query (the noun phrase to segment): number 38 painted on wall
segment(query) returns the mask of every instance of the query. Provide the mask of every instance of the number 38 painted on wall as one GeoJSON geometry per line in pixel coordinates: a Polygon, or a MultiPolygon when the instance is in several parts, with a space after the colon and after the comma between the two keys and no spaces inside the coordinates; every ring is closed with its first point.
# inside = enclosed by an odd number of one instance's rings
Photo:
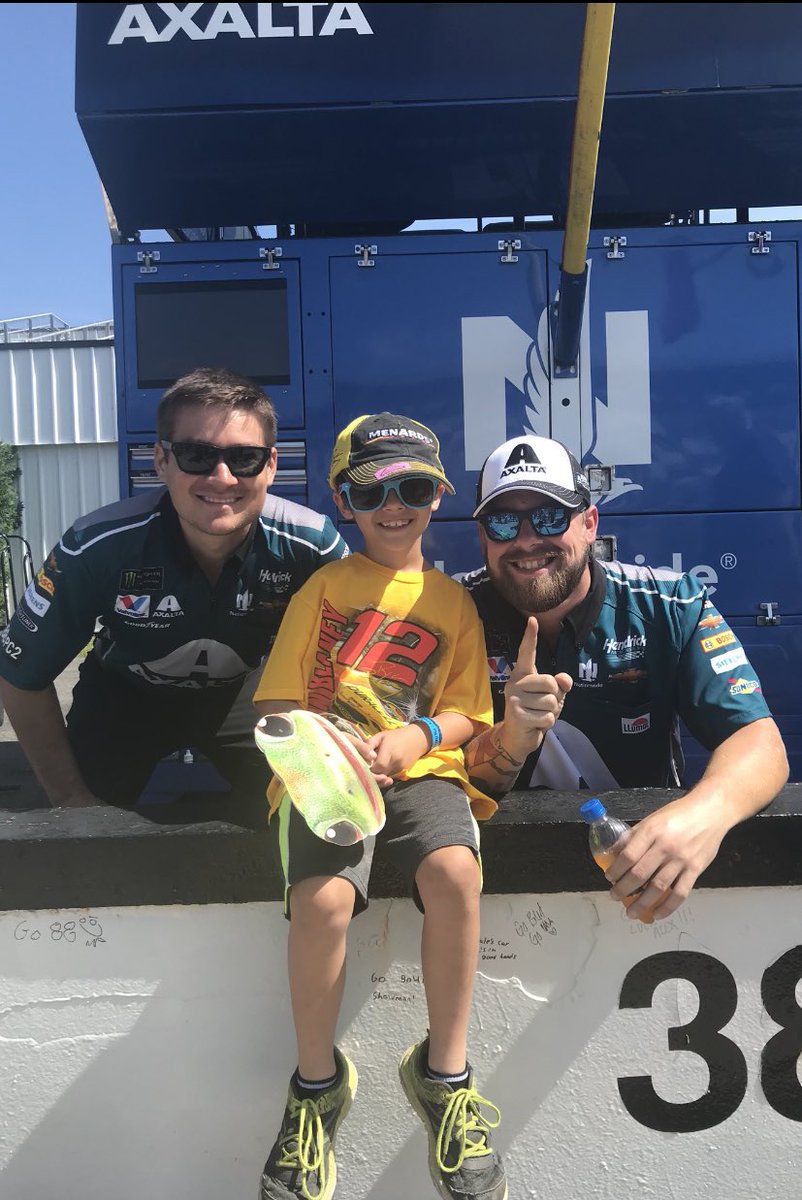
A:
{"type": "MultiPolygon", "coordinates": [[[[619,1002],[620,1009],[649,1008],[658,985],[672,979],[685,979],[697,989],[700,1007],[692,1022],[668,1029],[668,1049],[695,1053],[705,1061],[711,1075],[707,1092],[696,1100],[680,1103],[666,1101],[656,1093],[649,1075],[621,1077],[617,1080],[622,1101],[632,1117],[646,1127],[665,1132],[691,1132],[711,1128],[732,1116],[742,1102],[747,1090],[747,1063],[739,1046],[719,1031],[732,1019],[738,1002],[736,982],[728,968],[712,956],[697,952],[671,951],[650,956],[631,969],[623,982],[619,1002]]],[[[775,1111],[789,1119],[802,1122],[802,1091],[797,1072],[797,1061],[802,1050],[802,1010],[796,1000],[796,986],[802,974],[802,945],[787,951],[764,971],[760,992],[766,1012],[782,1028],[766,1042],[761,1054],[760,1081],[766,1100],[775,1111]]]]}

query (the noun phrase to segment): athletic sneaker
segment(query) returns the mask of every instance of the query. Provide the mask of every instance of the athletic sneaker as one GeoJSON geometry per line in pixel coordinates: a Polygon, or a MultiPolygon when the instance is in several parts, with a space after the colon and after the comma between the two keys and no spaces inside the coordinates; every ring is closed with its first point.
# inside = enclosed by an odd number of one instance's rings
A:
{"type": "Polygon", "coordinates": [[[334,1052],[337,1074],[335,1084],[311,1098],[298,1096],[291,1081],[284,1116],[279,1134],[265,1165],[261,1181],[260,1200],[330,1200],[334,1193],[336,1184],[336,1166],[334,1154],[336,1131],[347,1114],[357,1086],[357,1071],[348,1058],[335,1047],[334,1052]]]}
{"type": "Polygon", "coordinates": [[[472,1070],[465,1085],[456,1086],[430,1079],[427,1074],[429,1037],[410,1047],[403,1056],[399,1069],[400,1079],[408,1100],[426,1127],[429,1143],[429,1170],[438,1194],[446,1200],[506,1200],[508,1193],[505,1173],[500,1157],[490,1146],[490,1131],[500,1123],[499,1109],[476,1091],[472,1070]]]}

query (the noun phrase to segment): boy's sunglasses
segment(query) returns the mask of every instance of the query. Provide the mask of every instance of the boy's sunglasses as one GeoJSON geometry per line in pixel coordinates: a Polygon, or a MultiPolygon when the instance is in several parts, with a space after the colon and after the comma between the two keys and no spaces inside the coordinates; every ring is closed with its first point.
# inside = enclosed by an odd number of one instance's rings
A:
{"type": "Polygon", "coordinates": [[[526,511],[496,511],[480,515],[478,519],[491,541],[498,542],[512,541],[519,535],[522,524],[525,520],[529,521],[533,530],[540,536],[557,536],[565,533],[569,527],[572,517],[581,509],[570,509],[560,505],[539,507],[526,511]]]}
{"type": "Polygon", "coordinates": [[[171,451],[180,470],[185,473],[193,475],[205,475],[213,473],[218,463],[223,461],[233,476],[244,478],[254,477],[262,471],[269,460],[271,448],[262,446],[236,445],[221,447],[198,441],[173,441],[162,439],[159,444],[166,451],[171,451]]]}
{"type": "Polygon", "coordinates": [[[385,503],[390,492],[394,492],[404,506],[411,508],[423,508],[432,504],[436,495],[437,481],[431,476],[406,475],[402,478],[368,486],[344,483],[339,486],[339,492],[353,512],[371,512],[380,509],[385,503]]]}

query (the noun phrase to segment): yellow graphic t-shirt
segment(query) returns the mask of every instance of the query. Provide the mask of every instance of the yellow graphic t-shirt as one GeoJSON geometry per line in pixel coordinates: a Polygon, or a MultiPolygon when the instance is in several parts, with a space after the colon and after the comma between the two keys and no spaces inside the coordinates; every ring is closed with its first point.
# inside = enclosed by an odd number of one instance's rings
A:
{"type": "MultiPolygon", "coordinates": [[[[357,554],[321,567],[291,599],[253,699],[258,700],[288,700],[318,713],[334,713],[358,726],[367,735],[406,723],[418,716],[436,717],[440,712],[456,712],[489,727],[493,720],[483,629],[467,589],[438,570],[396,572],[357,554]]],[[[430,775],[457,779],[470,799],[474,816],[484,820],[496,810],[496,803],[469,782],[461,749],[434,749],[398,776],[404,780],[430,775]]]]}

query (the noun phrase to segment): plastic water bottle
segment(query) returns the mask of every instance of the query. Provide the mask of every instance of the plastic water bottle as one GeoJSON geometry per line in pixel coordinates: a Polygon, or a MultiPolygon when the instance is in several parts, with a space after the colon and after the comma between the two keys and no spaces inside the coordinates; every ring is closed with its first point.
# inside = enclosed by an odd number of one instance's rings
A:
{"type": "MultiPolygon", "coordinates": [[[[613,860],[613,849],[625,835],[629,833],[631,826],[624,821],[609,815],[604,806],[598,798],[592,798],[580,805],[580,814],[589,827],[588,836],[590,853],[597,865],[605,872],[613,860]]],[[[649,924],[654,922],[653,912],[649,911],[640,916],[641,922],[649,924]]],[[[624,907],[629,907],[637,898],[638,892],[623,899],[624,907]]]]}

